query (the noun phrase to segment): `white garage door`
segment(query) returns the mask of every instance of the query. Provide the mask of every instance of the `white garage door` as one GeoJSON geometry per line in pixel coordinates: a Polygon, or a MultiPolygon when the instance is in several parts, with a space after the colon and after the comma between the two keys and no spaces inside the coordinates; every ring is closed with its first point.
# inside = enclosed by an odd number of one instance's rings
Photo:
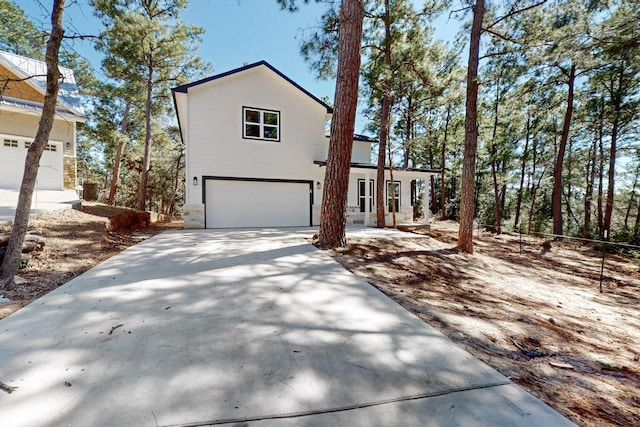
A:
{"type": "Polygon", "coordinates": [[[206,179],[206,228],[274,227],[291,226],[310,226],[310,184],[306,182],[277,182],[206,179]]]}
{"type": "MultiPolygon", "coordinates": [[[[11,137],[0,137],[0,188],[19,189],[21,184],[27,151],[25,140],[11,137]]],[[[62,147],[60,143],[56,144],[52,143],[47,145],[47,149],[42,154],[37,179],[36,188],[39,190],[61,190],[63,187],[63,174],[62,147]]]]}

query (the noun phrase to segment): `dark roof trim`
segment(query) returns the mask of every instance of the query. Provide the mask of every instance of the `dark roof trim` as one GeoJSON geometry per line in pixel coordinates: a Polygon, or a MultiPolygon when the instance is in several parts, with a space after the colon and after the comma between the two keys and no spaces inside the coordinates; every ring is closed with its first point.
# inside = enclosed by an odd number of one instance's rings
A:
{"type": "MultiPolygon", "coordinates": [[[[394,168],[394,171],[417,172],[437,174],[442,173],[442,170],[431,169],[415,168],[394,168]]],[[[368,164],[360,163],[351,163],[350,168],[359,168],[377,170],[377,165],[368,164]]],[[[321,167],[326,166],[327,162],[325,161],[317,161],[317,160],[313,163],[321,167]]],[[[391,169],[387,166],[384,167],[387,170],[391,169]]]]}
{"type": "Polygon", "coordinates": [[[187,93],[189,88],[218,79],[264,65],[272,71],[284,79],[295,87],[327,109],[327,113],[333,113],[333,109],[325,103],[275,68],[267,62],[263,60],[258,62],[215,75],[190,83],[179,86],[172,89],[173,92],[187,93]]]}
{"type": "MultiPolygon", "coordinates": [[[[364,135],[354,133],[353,136],[353,140],[355,141],[359,141],[373,143],[378,143],[378,140],[372,138],[364,135]]],[[[329,134],[325,134],[325,139],[330,139],[330,135],[329,134]]]]}
{"type": "Polygon", "coordinates": [[[375,139],[367,136],[365,135],[358,134],[354,134],[354,140],[356,141],[360,141],[374,143],[378,143],[378,140],[375,139]]]}

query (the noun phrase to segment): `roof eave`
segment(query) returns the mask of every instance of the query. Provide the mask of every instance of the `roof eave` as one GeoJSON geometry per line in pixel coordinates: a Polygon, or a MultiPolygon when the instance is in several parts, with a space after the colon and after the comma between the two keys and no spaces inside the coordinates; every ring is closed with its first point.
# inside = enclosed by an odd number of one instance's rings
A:
{"type": "Polygon", "coordinates": [[[254,68],[261,66],[265,66],[266,67],[284,79],[305,94],[321,105],[326,108],[327,114],[332,114],[334,109],[315,96],[294,81],[278,70],[266,61],[263,60],[255,63],[250,64],[222,73],[218,74],[176,87],[171,89],[173,92],[188,93],[189,88],[196,86],[248,70],[254,68]]]}
{"type": "MultiPolygon", "coordinates": [[[[431,169],[413,168],[393,168],[394,171],[401,172],[412,172],[434,174],[438,174],[442,173],[442,170],[431,169]]],[[[356,163],[350,163],[350,168],[355,168],[368,169],[377,170],[377,165],[372,164],[356,163]]],[[[317,161],[312,162],[320,167],[326,167],[327,161],[317,161]]],[[[392,169],[388,166],[385,166],[385,170],[389,170],[392,169]]]]}

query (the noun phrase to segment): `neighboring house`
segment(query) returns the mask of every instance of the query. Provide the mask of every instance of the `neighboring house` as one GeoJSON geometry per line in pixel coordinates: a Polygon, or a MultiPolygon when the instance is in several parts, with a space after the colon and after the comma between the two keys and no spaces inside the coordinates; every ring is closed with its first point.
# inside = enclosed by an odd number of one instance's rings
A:
{"type": "MultiPolygon", "coordinates": [[[[186,200],[184,208],[185,228],[220,228],[318,225],[329,141],[324,126],[333,113],[331,108],[270,65],[263,61],[177,87],[172,90],[182,138],[186,147],[186,200]]],[[[371,144],[377,141],[356,134],[354,142],[348,199],[347,220],[349,224],[375,225],[375,190],[376,166],[371,163],[371,144]]],[[[438,172],[431,169],[393,170],[396,191],[395,204],[399,223],[412,221],[418,192],[429,177],[438,172]]],[[[387,224],[391,224],[391,182],[387,171],[384,203],[387,214],[387,224]]]]}
{"type": "MultiPolygon", "coordinates": [[[[37,132],[46,90],[46,66],[44,62],[0,51],[0,160],[2,164],[0,168],[0,188],[20,189],[27,150],[37,132]]],[[[76,138],[76,123],[86,121],[72,70],[60,67],[63,78],[60,84],[56,114],[49,141],[41,158],[36,186],[36,190],[75,190],[77,185],[76,138]]]]}

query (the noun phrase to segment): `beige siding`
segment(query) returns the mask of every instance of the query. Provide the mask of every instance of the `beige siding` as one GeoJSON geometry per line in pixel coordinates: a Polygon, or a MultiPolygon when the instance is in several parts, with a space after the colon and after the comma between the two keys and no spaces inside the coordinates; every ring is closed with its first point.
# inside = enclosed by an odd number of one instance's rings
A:
{"type": "Polygon", "coordinates": [[[44,100],[44,96],[25,81],[11,81],[11,79],[19,79],[17,76],[0,64],[0,81],[3,81],[3,85],[0,88],[0,95],[20,99],[42,103],[44,100]],[[4,85],[4,79],[10,79],[5,87],[4,85]]]}
{"type": "MultiPolygon", "coordinates": [[[[39,123],[40,115],[38,114],[30,115],[22,114],[10,111],[0,111],[0,133],[30,138],[35,137],[39,123]]],[[[74,122],[58,119],[54,121],[50,136],[50,140],[74,143],[74,122]]]]}

